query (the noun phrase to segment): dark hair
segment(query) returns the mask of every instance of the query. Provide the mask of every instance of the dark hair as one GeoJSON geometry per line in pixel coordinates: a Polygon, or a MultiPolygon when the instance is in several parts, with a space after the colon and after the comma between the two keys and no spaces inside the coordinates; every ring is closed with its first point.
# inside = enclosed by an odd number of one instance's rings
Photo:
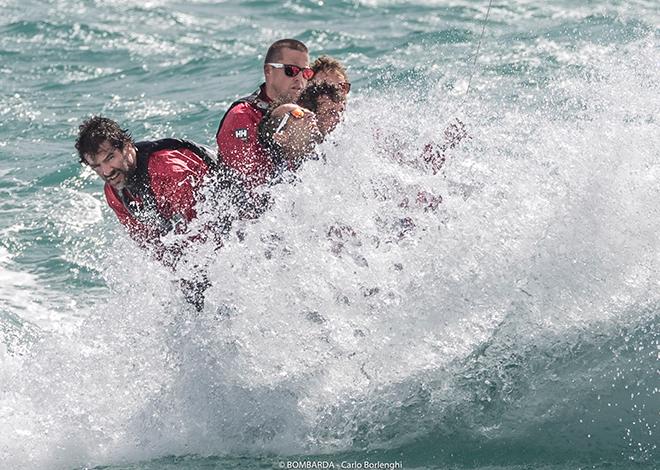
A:
{"type": "Polygon", "coordinates": [[[302,92],[297,101],[298,105],[308,109],[315,113],[318,111],[319,98],[325,96],[337,103],[345,101],[345,97],[340,88],[336,85],[325,82],[318,83],[310,83],[302,92]]]}
{"type": "Polygon", "coordinates": [[[107,140],[112,146],[121,150],[127,144],[133,144],[133,138],[127,129],[121,129],[118,123],[108,118],[100,116],[93,116],[82,123],[79,127],[79,133],[75,145],[81,163],[88,163],[85,159],[85,155],[93,155],[97,153],[101,145],[107,140]]]}
{"type": "Polygon", "coordinates": [[[314,62],[311,67],[314,70],[315,74],[321,72],[331,72],[335,71],[339,73],[348,81],[348,77],[347,72],[345,68],[338,60],[326,55],[324,55],[317,58],[314,62]]]}
{"type": "Polygon", "coordinates": [[[282,39],[275,42],[270,46],[264,59],[264,63],[276,62],[280,60],[281,54],[281,49],[289,49],[296,50],[302,52],[308,53],[308,50],[304,43],[295,39],[282,39]]]}

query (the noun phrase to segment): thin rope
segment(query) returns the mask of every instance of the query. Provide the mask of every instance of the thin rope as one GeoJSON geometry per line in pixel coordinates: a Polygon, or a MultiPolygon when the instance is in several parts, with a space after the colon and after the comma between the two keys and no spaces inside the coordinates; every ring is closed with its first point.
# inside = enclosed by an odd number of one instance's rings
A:
{"type": "Polygon", "coordinates": [[[480,49],[484,35],[490,12],[492,4],[492,0],[489,0],[487,12],[485,17],[483,21],[481,34],[479,39],[472,66],[472,70],[469,79],[466,91],[463,98],[463,103],[465,100],[469,92],[472,80],[476,70],[476,66],[478,57],[479,57],[480,49]]]}

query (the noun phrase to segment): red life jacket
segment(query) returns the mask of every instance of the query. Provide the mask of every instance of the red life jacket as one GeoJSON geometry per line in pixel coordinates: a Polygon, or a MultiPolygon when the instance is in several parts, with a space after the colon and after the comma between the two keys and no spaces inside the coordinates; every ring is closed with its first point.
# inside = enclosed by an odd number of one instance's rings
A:
{"type": "Polygon", "coordinates": [[[260,88],[250,95],[233,102],[221,120],[216,135],[216,139],[218,146],[218,159],[226,166],[241,174],[248,190],[269,181],[274,173],[275,165],[269,153],[263,148],[258,138],[258,126],[270,104],[270,100],[265,93],[265,83],[260,88]]]}
{"type": "Polygon", "coordinates": [[[212,152],[192,142],[176,139],[164,139],[152,142],[146,141],[136,143],[136,169],[127,188],[119,191],[106,183],[105,188],[106,199],[122,224],[127,226],[132,236],[142,242],[164,235],[173,229],[178,222],[189,222],[195,215],[196,193],[204,178],[211,171],[217,171],[217,162],[212,152]]]}
{"type": "MultiPolygon", "coordinates": [[[[266,84],[262,84],[259,88],[249,95],[238,99],[231,104],[221,119],[216,134],[216,141],[217,141],[220,131],[226,118],[232,109],[238,105],[243,103],[247,103],[263,116],[268,108],[271,101],[263,98],[266,97],[265,91],[263,88],[266,84]]],[[[220,155],[220,148],[219,153],[220,155]]]]}

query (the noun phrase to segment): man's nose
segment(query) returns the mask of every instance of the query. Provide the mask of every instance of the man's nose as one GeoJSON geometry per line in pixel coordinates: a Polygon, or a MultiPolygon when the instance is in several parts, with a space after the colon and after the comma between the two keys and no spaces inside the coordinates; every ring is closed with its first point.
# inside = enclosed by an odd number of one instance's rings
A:
{"type": "Polygon", "coordinates": [[[299,74],[294,77],[298,84],[299,84],[303,87],[306,86],[308,80],[304,79],[303,74],[301,71],[299,74]]]}
{"type": "Polygon", "coordinates": [[[111,165],[108,164],[103,162],[98,167],[102,175],[106,177],[109,176],[113,173],[114,169],[111,165]]]}

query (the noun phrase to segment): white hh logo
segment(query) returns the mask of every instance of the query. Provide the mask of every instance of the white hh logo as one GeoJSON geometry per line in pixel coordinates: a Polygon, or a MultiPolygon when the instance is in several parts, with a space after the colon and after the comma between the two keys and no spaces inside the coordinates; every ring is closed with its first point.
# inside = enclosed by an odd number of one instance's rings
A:
{"type": "Polygon", "coordinates": [[[241,129],[236,129],[234,134],[236,138],[244,140],[247,139],[248,135],[248,133],[247,129],[243,128],[241,129]]]}

